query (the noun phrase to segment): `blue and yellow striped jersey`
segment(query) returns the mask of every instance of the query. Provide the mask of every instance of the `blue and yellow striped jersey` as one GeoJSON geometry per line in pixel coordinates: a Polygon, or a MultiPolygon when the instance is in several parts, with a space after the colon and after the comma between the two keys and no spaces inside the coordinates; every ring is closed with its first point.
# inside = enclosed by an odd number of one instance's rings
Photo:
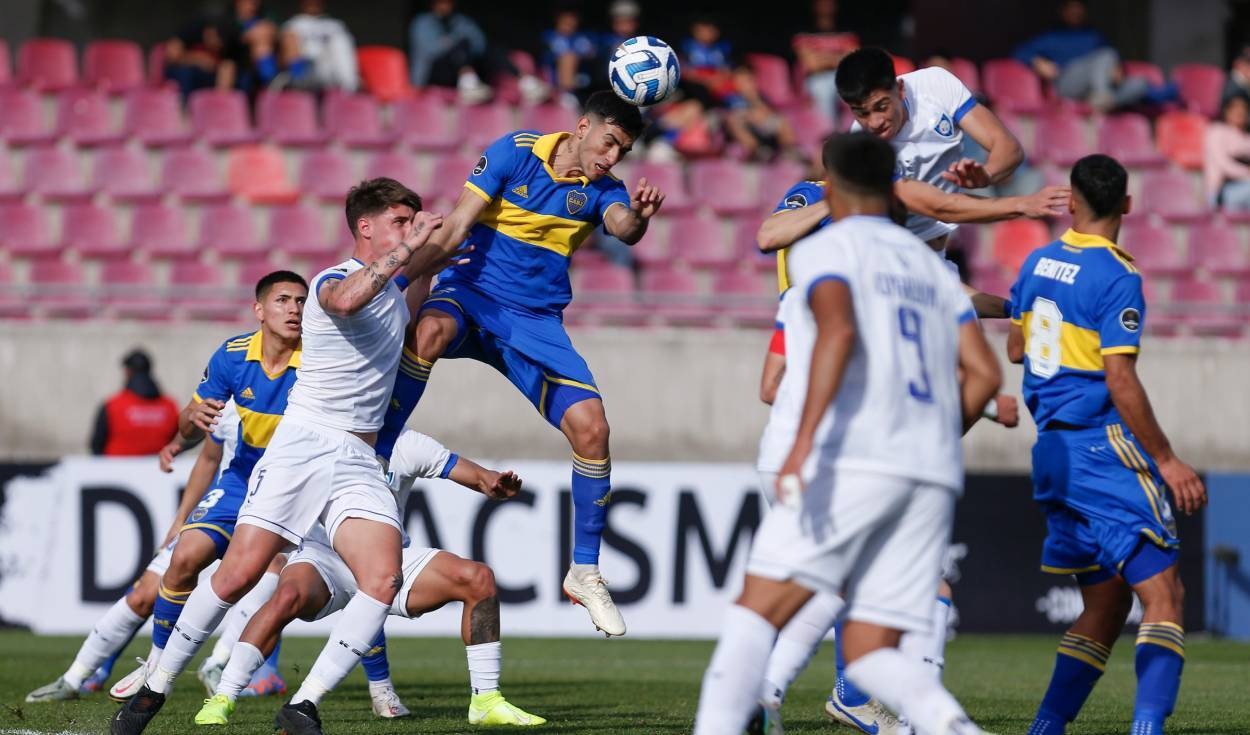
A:
{"type": "Polygon", "coordinates": [[[1145,314],[1142,279],[1129,254],[1105,238],[1068,230],[1060,239],[1034,251],[1027,258],[1011,291],[1012,322],[1022,328],[1025,340],[1023,396],[1038,427],[1044,429],[1052,420],[1086,428],[1120,423],[1121,419],[1106,388],[1103,355],[1138,353],[1145,314]]]}
{"type": "MultiPolygon", "coordinates": [[[[799,209],[822,200],[825,192],[826,182],[822,180],[804,180],[789,188],[774,210],[773,215],[788,210],[799,209]]],[[[786,263],[788,247],[776,251],[777,263],[777,273],[779,293],[784,293],[790,286],[786,263]]],[[[820,229],[832,223],[832,219],[827,216],[821,220],[816,229],[820,229]]]]}
{"type": "Polygon", "coordinates": [[[240,418],[236,453],[226,471],[239,474],[245,483],[256,463],[262,455],[286,409],[288,394],[296,380],[302,354],[300,348],[294,351],[286,367],[272,376],[265,371],[262,361],[262,333],[257,331],[227,340],[212,356],[194,395],[196,401],[211,399],[226,401],[233,397],[240,418]]]}
{"type": "Polygon", "coordinates": [[[467,264],[451,267],[440,277],[440,284],[461,283],[472,287],[497,300],[535,310],[559,311],[572,299],[568,273],[570,256],[602,221],[607,208],[616,203],[629,207],[630,198],[624,183],[609,175],[593,182],[584,177],[557,177],[550,163],[558,143],[571,133],[542,134],[532,131],[519,131],[500,138],[483,153],[464,186],[489,204],[470,231],[467,241],[475,247],[467,264]]]}

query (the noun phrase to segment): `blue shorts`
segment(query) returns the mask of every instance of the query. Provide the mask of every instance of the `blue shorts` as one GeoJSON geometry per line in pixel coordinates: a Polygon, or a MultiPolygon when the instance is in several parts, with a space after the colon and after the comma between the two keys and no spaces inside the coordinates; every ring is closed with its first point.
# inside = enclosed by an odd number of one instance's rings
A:
{"type": "Polygon", "coordinates": [[[589,367],[573,346],[565,330],[560,313],[542,313],[504,305],[475,289],[458,282],[436,287],[422,307],[422,312],[434,310],[446,313],[456,320],[458,331],[442,358],[468,358],[491,365],[521,391],[549,423],[558,428],[566,410],[575,403],[600,396],[589,367]]]}
{"type": "Polygon", "coordinates": [[[189,515],[181,530],[198,529],[209,535],[215,543],[218,559],[223,556],[234,532],[239,511],[246,497],[247,491],[247,480],[228,468],[220,476],[214,487],[207,492],[189,515]]]}
{"type": "Polygon", "coordinates": [[[1156,466],[1137,442],[1120,424],[1086,429],[1040,431],[1033,452],[1034,496],[1046,512],[1048,531],[1042,554],[1042,570],[1049,573],[1075,575],[1082,585],[1094,584],[1120,574],[1132,585],[1176,563],[1179,546],[1174,517],[1156,466]]]}

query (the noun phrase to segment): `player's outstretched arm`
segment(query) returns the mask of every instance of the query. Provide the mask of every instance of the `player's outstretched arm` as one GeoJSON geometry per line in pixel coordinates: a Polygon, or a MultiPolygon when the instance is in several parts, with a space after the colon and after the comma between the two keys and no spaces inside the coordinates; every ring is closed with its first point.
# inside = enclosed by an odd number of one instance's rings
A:
{"type": "Polygon", "coordinates": [[[895,192],[909,212],[951,223],[987,223],[1024,217],[1033,219],[1061,215],[1066,212],[1070,196],[1070,186],[1048,186],[1031,195],[1006,197],[977,197],[966,194],[946,192],[928,183],[912,179],[900,179],[895,184],[895,192]]]}
{"type": "Polygon", "coordinates": [[[407,230],[401,242],[384,255],[343,279],[324,279],[316,296],[327,313],[339,316],[349,316],[360,310],[385,288],[392,278],[400,272],[417,251],[424,249],[432,233],[442,225],[442,215],[419,211],[406,226],[407,230]]]}
{"type": "Polygon", "coordinates": [[[959,366],[964,376],[961,385],[961,400],[963,419],[963,428],[965,432],[980,418],[990,400],[995,397],[1002,383],[1002,373],[999,364],[979,326],[974,320],[968,320],[959,327],[959,366]]]}
{"type": "Polygon", "coordinates": [[[217,475],[223,455],[223,445],[213,440],[207,440],[203,445],[185,485],[173,520],[161,545],[163,547],[171,542],[177,534],[194,508],[209,489],[217,475]]]}
{"type": "Polygon", "coordinates": [[[604,224],[607,232],[629,245],[635,245],[646,232],[650,218],[658,212],[666,195],[657,187],[649,185],[645,177],[640,179],[628,206],[609,206],[604,213],[604,224]]]}
{"type": "Polygon", "coordinates": [[[1018,140],[992,111],[984,105],[977,104],[960,119],[958,126],[989,153],[984,165],[965,159],[954,164],[943,176],[967,188],[978,188],[999,183],[1009,177],[1024,159],[1024,152],[1018,140]]]}
{"type": "Polygon", "coordinates": [[[522,487],[522,480],[512,471],[499,472],[487,469],[464,457],[460,457],[449,475],[449,479],[493,499],[507,499],[513,497],[522,487]]]}
{"type": "Polygon", "coordinates": [[[828,203],[822,199],[807,206],[777,212],[765,219],[757,232],[756,239],[757,245],[761,252],[768,253],[790,246],[813,231],[825,217],[829,215],[828,203]]]}
{"type": "Polygon", "coordinates": [[[1175,455],[1168,439],[1159,425],[1148,397],[1136,372],[1136,353],[1108,354],[1103,356],[1107,388],[1113,402],[1126,425],[1141,445],[1155,462],[1167,486],[1172,489],[1179,509],[1189,515],[1207,503],[1206,489],[1201,479],[1194,470],[1175,455]]]}
{"type": "Polygon", "coordinates": [[[411,282],[422,276],[432,276],[450,265],[455,264],[470,230],[489,204],[484,198],[466,187],[462,191],[451,213],[443,219],[442,226],[432,233],[425,247],[414,254],[405,267],[404,274],[411,282]]]}
{"type": "Polygon", "coordinates": [[[1021,324],[1012,323],[1009,328],[1007,343],[1007,352],[1008,360],[1014,364],[1023,364],[1025,353],[1025,341],[1021,324]]]}

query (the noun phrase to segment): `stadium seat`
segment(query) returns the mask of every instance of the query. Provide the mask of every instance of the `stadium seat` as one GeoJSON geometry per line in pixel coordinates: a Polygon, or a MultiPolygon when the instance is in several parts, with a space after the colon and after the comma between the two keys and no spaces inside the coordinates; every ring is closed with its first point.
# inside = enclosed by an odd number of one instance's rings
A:
{"type": "Polygon", "coordinates": [[[493,142],[504,135],[516,130],[511,108],[500,104],[486,104],[459,108],[459,126],[467,132],[466,143],[473,152],[484,150],[493,142]]]}
{"type": "Polygon", "coordinates": [[[241,206],[226,204],[207,207],[201,214],[199,244],[202,249],[215,252],[222,258],[254,258],[266,256],[270,247],[260,239],[256,232],[251,211],[241,206]]]}
{"type": "Polygon", "coordinates": [[[671,218],[665,225],[665,229],[661,231],[653,225],[645,236],[636,244],[630,248],[630,252],[635,262],[639,265],[645,267],[665,265],[673,261],[670,249],[671,233],[671,218]]]}
{"type": "Polygon", "coordinates": [[[760,170],[758,180],[759,194],[757,198],[759,206],[758,211],[768,214],[772,213],[776,206],[789,188],[805,178],[808,173],[808,167],[794,160],[784,159],[766,165],[760,170]]]}
{"type": "Polygon", "coordinates": [[[93,193],[92,189],[86,184],[79,157],[72,153],[55,148],[33,148],[26,154],[24,184],[30,192],[41,195],[46,201],[71,201],[88,199],[93,193]]]}
{"type": "Polygon", "coordinates": [[[420,193],[422,188],[418,170],[414,158],[410,155],[394,152],[380,152],[370,157],[366,165],[365,178],[389,177],[420,193]]]}
{"type": "Polygon", "coordinates": [[[48,229],[47,215],[42,208],[31,204],[16,203],[0,206],[0,249],[12,255],[52,258],[59,256],[59,248],[53,241],[48,229]]]}
{"type": "Polygon", "coordinates": [[[522,128],[536,130],[544,134],[564,131],[570,129],[575,122],[573,110],[552,102],[528,108],[522,112],[523,117],[522,128]]]}
{"type": "Polygon", "coordinates": [[[54,92],[74,87],[78,84],[77,60],[73,44],[67,40],[47,38],[33,38],[22,43],[18,50],[17,61],[17,82],[23,86],[37,90],[54,92]]]}
{"type": "Polygon", "coordinates": [[[238,90],[201,89],[191,93],[188,104],[192,127],[196,137],[214,146],[229,146],[253,142],[257,138],[250,121],[246,97],[238,90]]]}
{"type": "Polygon", "coordinates": [[[141,152],[123,148],[102,149],[95,155],[93,163],[93,186],[101,193],[107,195],[112,201],[130,203],[156,201],[163,194],[156,187],[147,156],[141,152]]]}
{"type": "Polygon", "coordinates": [[[950,58],[951,68],[951,72],[963,82],[974,95],[981,92],[981,77],[980,72],[975,62],[964,58],[957,58],[950,58]]]}
{"type": "Polygon", "coordinates": [[[592,316],[595,322],[623,326],[640,326],[646,322],[647,312],[638,304],[633,273],[627,268],[608,264],[592,267],[585,267],[579,264],[574,270],[575,298],[570,309],[592,316]]]}
{"type": "Polygon", "coordinates": [[[165,156],[162,167],[161,186],[163,190],[189,202],[216,202],[228,199],[229,193],[222,184],[221,175],[216,162],[210,154],[195,148],[170,150],[165,156]]]}
{"type": "Polygon", "coordinates": [[[891,54],[895,75],[900,76],[915,71],[917,68],[915,62],[908,58],[893,54],[891,54]]]}
{"type": "MultiPolygon", "coordinates": [[[[315,208],[296,205],[287,205],[271,208],[269,215],[268,241],[272,247],[292,257],[319,261],[332,257],[339,250],[340,239],[331,239],[320,212],[315,208]]],[[[342,230],[342,220],[336,218],[336,231],[342,230]]]]}
{"type": "Polygon", "coordinates": [[[84,83],[105,92],[115,94],[143,86],[145,81],[143,52],[139,44],[126,40],[99,40],[90,42],[85,47],[82,62],[84,83]]]}
{"type": "Polygon", "coordinates": [[[1180,279],[1172,285],[1172,300],[1177,307],[1184,322],[1195,335],[1217,337],[1239,337],[1243,329],[1242,320],[1232,313],[1219,285],[1211,282],[1194,279],[1180,279]]]}
{"type": "Polygon", "coordinates": [[[1021,113],[1039,113],[1045,106],[1040,79],[1030,68],[1013,59],[995,59],[985,62],[982,68],[982,81],[985,92],[997,107],[1021,113]]]}
{"type": "Polygon", "coordinates": [[[1123,61],[1122,66],[1125,77],[1132,77],[1145,78],[1153,87],[1163,87],[1166,83],[1166,79],[1161,68],[1157,65],[1151,62],[1145,61],[1123,61]]]}
{"type": "Polygon", "coordinates": [[[299,187],[305,193],[326,202],[342,203],[348,190],[359,181],[351,161],[348,157],[333,150],[325,149],[307,152],[303,157],[299,177],[299,187]]]}
{"type": "Polygon", "coordinates": [[[777,301],[774,282],[756,273],[737,270],[718,272],[713,282],[712,290],[715,297],[715,304],[719,310],[728,315],[739,325],[754,327],[771,327],[775,321],[777,301]]]}
{"type": "Polygon", "coordinates": [[[286,264],[277,267],[267,260],[242,261],[237,268],[235,280],[240,298],[249,295],[254,298],[256,284],[265,276],[281,268],[288,269],[286,264]]]}
{"type": "Polygon", "coordinates": [[[401,49],[383,46],[362,46],[357,48],[357,61],[363,89],[383,102],[393,102],[415,96],[416,92],[410,82],[410,70],[406,56],[401,49]]]}
{"type": "Polygon", "coordinates": [[[241,313],[240,299],[230,298],[232,289],[226,286],[220,266],[193,262],[175,262],[171,268],[169,280],[170,290],[178,295],[173,304],[190,318],[217,321],[234,321],[241,313]]]}
{"type": "Polygon", "coordinates": [[[160,296],[156,275],[147,263],[125,262],[106,262],[100,267],[99,290],[102,305],[115,316],[122,319],[165,320],[171,316],[172,309],[160,296]]]}
{"type": "Polygon", "coordinates": [[[650,184],[657,186],[665,193],[666,197],[660,214],[677,215],[691,211],[695,204],[686,187],[681,164],[673,162],[645,161],[637,164],[632,168],[633,186],[645,176],[650,184]]]}
{"type": "Polygon", "coordinates": [[[382,121],[381,112],[377,99],[369,95],[339,94],[326,97],[323,104],[326,129],[333,138],[346,147],[356,149],[387,148],[395,143],[397,136],[385,128],[382,121]]]}
{"type": "Polygon", "coordinates": [[[149,147],[178,146],[190,142],[191,136],[183,117],[181,102],[176,91],[164,88],[142,88],[131,91],[126,97],[125,127],[127,134],[149,147]]]}
{"type": "Polygon", "coordinates": [[[1188,108],[1210,119],[1214,118],[1218,115],[1222,91],[1225,81],[1225,73],[1220,67],[1198,63],[1176,65],[1172,70],[1172,79],[1179,86],[1181,96],[1188,108]]]}
{"type": "Polygon", "coordinates": [[[6,40],[0,38],[0,88],[5,88],[13,85],[13,73],[9,47],[6,40]]]}
{"type": "Polygon", "coordinates": [[[1146,172],[1142,181],[1141,207],[1139,211],[1154,213],[1160,215],[1170,222],[1187,223],[1195,223],[1207,218],[1211,215],[1201,203],[1189,176],[1179,171],[1170,170],[1146,172]]]}
{"type": "Polygon", "coordinates": [[[1049,242],[1051,238],[1046,225],[1036,220],[1020,219],[997,223],[993,227],[992,252],[995,261],[1008,272],[1013,275],[1018,273],[1023,262],[1033,250],[1049,242]]]}
{"type": "Polygon", "coordinates": [[[19,201],[23,198],[25,192],[14,172],[11,160],[6,149],[0,145],[0,204],[19,201]]]}
{"type": "Polygon", "coordinates": [[[725,237],[722,222],[716,218],[697,215],[687,215],[672,219],[669,224],[668,239],[668,250],[672,260],[700,268],[726,268],[735,264],[737,260],[732,248],[732,240],[725,237]]]}
{"type": "Polygon", "coordinates": [[[738,162],[722,160],[695,161],[689,168],[691,187],[701,204],[708,207],[718,214],[727,216],[753,214],[759,211],[760,204],[748,172],[749,166],[738,162]]]}
{"type": "Polygon", "coordinates": [[[0,136],[11,146],[42,145],[55,141],[55,130],[49,123],[38,95],[27,90],[3,89],[0,93],[0,136]]]}
{"type": "Polygon", "coordinates": [[[94,204],[76,204],[63,208],[62,213],[61,241],[64,247],[75,250],[83,258],[122,260],[128,258],[131,252],[129,244],[123,240],[113,208],[94,204]]]}
{"type": "Polygon", "coordinates": [[[94,312],[88,292],[89,285],[80,265],[52,260],[32,262],[28,276],[29,284],[38,287],[31,290],[30,297],[33,304],[45,315],[56,318],[87,318],[94,312]]]}
{"type": "Polygon", "coordinates": [[[325,143],[328,137],[317,121],[317,102],[310,92],[296,90],[263,93],[257,101],[258,132],[270,142],[286,146],[319,146],[325,143]]]}
{"type": "Polygon", "coordinates": [[[411,99],[401,99],[392,107],[392,128],[404,144],[420,151],[451,151],[459,147],[464,138],[465,132],[463,126],[458,123],[453,124],[447,113],[448,106],[430,95],[424,95],[411,99]]]}
{"type": "Polygon", "coordinates": [[[1240,230],[1222,223],[1217,220],[1198,225],[1190,228],[1188,238],[1190,267],[1194,269],[1203,269],[1214,275],[1224,277],[1250,277],[1250,258],[1243,243],[1240,230]]]}
{"type": "Polygon", "coordinates": [[[757,53],[750,53],[745,55],[745,61],[755,73],[757,86],[761,94],[771,105],[782,108],[793,106],[800,100],[793,90],[789,65],[785,58],[769,54],[757,53]]]}
{"type": "Polygon", "coordinates": [[[117,144],[124,140],[125,134],[113,120],[108,100],[102,92],[86,89],[74,89],[61,92],[57,101],[57,125],[58,135],[67,138],[79,146],[86,147],[117,144]]]}
{"type": "MultiPolygon", "coordinates": [[[[835,123],[828,113],[817,109],[811,105],[800,105],[784,113],[794,131],[800,147],[810,155],[817,156],[823,142],[835,129],[835,123]]],[[[840,112],[840,119],[848,121],[851,117],[851,113],[847,109],[840,112]]]]}
{"type": "Polygon", "coordinates": [[[228,151],[226,164],[227,172],[227,187],[232,193],[257,204],[276,204],[293,202],[299,198],[301,192],[291,185],[281,151],[269,145],[245,145],[232,148],[228,151]]]}
{"type": "Polygon", "coordinates": [[[194,259],[201,253],[189,236],[189,229],[183,215],[183,208],[156,204],[144,204],[134,208],[131,219],[131,229],[129,239],[132,247],[141,250],[151,256],[160,259],[194,259]]]}
{"type": "Polygon", "coordinates": [[[1132,112],[1108,116],[1103,120],[1099,130],[1099,151],[1112,156],[1128,167],[1149,167],[1166,165],[1166,160],[1155,147],[1149,121],[1143,116],[1132,112]]]}
{"type": "Polygon", "coordinates": [[[1059,114],[1049,114],[1038,117],[1035,126],[1035,141],[1033,151],[1034,158],[1039,161],[1048,161],[1066,169],[1082,157],[1094,151],[1088,141],[1085,121],[1076,116],[1059,114]]]}
{"type": "Polygon", "coordinates": [[[1207,119],[1196,113],[1184,111],[1169,111],[1162,114],[1156,121],[1156,139],[1158,149],[1173,163],[1190,170],[1201,170],[1203,163],[1203,148],[1207,119]]]}
{"type": "Polygon", "coordinates": [[[12,320],[19,319],[27,319],[30,315],[30,305],[28,299],[24,295],[22,286],[16,283],[8,264],[0,263],[0,319],[12,320]]]}
{"type": "Polygon", "coordinates": [[[677,326],[707,326],[712,323],[714,316],[712,311],[705,303],[698,279],[692,274],[682,269],[663,266],[643,270],[642,281],[642,296],[643,304],[662,316],[665,322],[677,326]]]}
{"type": "Polygon", "coordinates": [[[146,57],[146,68],[145,73],[148,86],[155,88],[171,84],[165,77],[165,45],[157,42],[149,50],[146,57]]]}
{"type": "Polygon", "coordinates": [[[465,182],[474,168],[478,158],[476,154],[472,156],[453,155],[436,158],[432,168],[432,177],[427,188],[432,199],[441,199],[455,201],[459,197],[465,182]]]}
{"type": "Polygon", "coordinates": [[[1190,263],[1181,251],[1169,227],[1155,224],[1139,216],[1126,219],[1118,240],[1133,257],[1137,266],[1147,277],[1160,276],[1176,276],[1190,271],[1190,263]]]}

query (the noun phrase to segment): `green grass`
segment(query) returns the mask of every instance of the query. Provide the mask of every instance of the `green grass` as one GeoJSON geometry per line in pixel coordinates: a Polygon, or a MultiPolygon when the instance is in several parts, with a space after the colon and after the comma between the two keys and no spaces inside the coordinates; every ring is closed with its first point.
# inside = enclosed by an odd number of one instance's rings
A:
{"type": "MultiPolygon", "coordinates": [[[[551,721],[541,732],[600,734],[690,733],[701,675],[711,653],[711,643],[681,641],[514,639],[505,642],[504,692],[514,703],[551,721]]],[[[357,671],[323,703],[322,716],[330,733],[460,733],[470,731],[465,719],[468,698],[464,651],[459,641],[394,638],[389,645],[392,677],[415,719],[389,722],[372,718],[364,676],[357,671]]],[[[947,652],[946,683],[985,729],[1006,734],[1025,732],[1048,680],[1058,636],[965,636],[952,643],[947,652]]],[[[99,694],[78,702],[24,705],[24,693],[59,676],[76,651],[80,639],[2,632],[0,644],[0,734],[16,730],[102,732],[115,705],[99,694]]],[[[1169,720],[1169,735],[1250,734],[1250,645],[1194,638],[1187,645],[1188,657],[1177,713],[1169,720]]],[[[1125,735],[1130,718],[1135,684],[1131,640],[1123,639],[1116,648],[1106,674],[1070,735],[1125,735]]],[[[828,725],[820,710],[831,679],[832,654],[827,646],[791,690],[784,712],[788,734],[850,733],[828,725]]],[[[148,733],[187,733],[204,694],[197,681],[188,673],[148,733]]],[[[269,732],[279,699],[242,700],[229,731],[243,733],[269,732]]],[[[311,664],[323,640],[292,638],[283,643],[282,670],[292,688],[311,664]]],[[[124,661],[147,652],[147,640],[133,642],[124,661]]],[[[114,681],[131,668],[119,662],[114,681]]]]}

